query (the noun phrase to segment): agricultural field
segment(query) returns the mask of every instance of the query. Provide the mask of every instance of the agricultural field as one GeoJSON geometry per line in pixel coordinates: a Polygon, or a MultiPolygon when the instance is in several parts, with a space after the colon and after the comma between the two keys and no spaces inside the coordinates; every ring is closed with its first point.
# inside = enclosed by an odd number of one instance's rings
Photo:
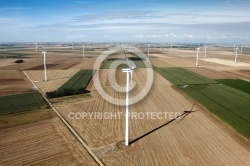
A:
{"type": "Polygon", "coordinates": [[[81,70],[78,72],[66,82],[58,89],[58,91],[66,89],[71,89],[75,90],[79,88],[83,88],[85,89],[91,79],[93,75],[94,70],[81,70]]]}
{"type": "MultiPolygon", "coordinates": [[[[149,94],[140,102],[131,106],[131,112],[174,112],[182,114],[181,118],[173,121],[169,118],[165,119],[130,119],[130,135],[131,145],[127,148],[121,145],[124,140],[124,113],[125,107],[112,105],[99,96],[94,87],[90,88],[92,97],[88,97],[83,100],[74,98],[73,100],[64,98],[60,103],[59,98],[53,105],[82,137],[93,151],[102,161],[106,165],[167,165],[180,165],[184,164],[189,165],[243,165],[250,162],[248,157],[250,153],[249,148],[242,144],[230,130],[225,129],[226,127],[208,115],[204,109],[175,89],[172,84],[158,73],[154,73],[154,83],[149,94]],[[69,113],[77,113],[86,112],[92,113],[99,112],[103,113],[108,112],[117,113],[121,112],[121,118],[105,119],[94,119],[87,117],[78,119],[74,118],[70,118],[69,113]],[[185,111],[192,111],[186,115],[185,111]]],[[[108,76],[109,70],[103,68],[100,72],[102,85],[108,94],[117,98],[125,98],[124,94],[116,92],[110,88],[112,82],[108,84],[108,76]]],[[[147,75],[145,68],[140,68],[134,72],[134,79],[138,85],[133,91],[133,95],[137,94],[143,86],[147,75]]],[[[125,84],[125,74],[118,69],[116,79],[121,85],[125,84]]],[[[194,77],[202,83],[217,83],[215,81],[196,76],[194,77]]]]}
{"type": "Polygon", "coordinates": [[[43,81],[44,79],[44,71],[42,70],[31,70],[25,71],[27,74],[36,85],[43,94],[46,94],[46,92],[58,90],[57,89],[60,87],[66,82],[74,75],[80,70],[78,69],[70,69],[66,70],[48,70],[47,73],[48,81],[43,81]]]}
{"type": "MultiPolygon", "coordinates": [[[[250,165],[249,123],[250,115],[248,110],[250,97],[248,93],[244,92],[248,87],[247,83],[236,78],[250,78],[248,71],[248,66],[235,66],[209,61],[199,60],[200,67],[195,67],[196,46],[183,47],[174,45],[172,53],[168,45],[160,49],[159,45],[151,45],[149,59],[154,67],[153,84],[148,94],[139,102],[130,106],[130,113],[171,113],[179,115],[174,118],[170,115],[160,119],[141,118],[136,119],[130,118],[129,147],[124,146],[125,107],[112,104],[105,100],[97,91],[101,88],[106,92],[105,99],[125,99],[125,94],[113,89],[123,90],[126,83],[126,73],[122,73],[122,68],[128,66],[119,66],[117,70],[109,67],[112,63],[118,61],[126,63],[123,50],[110,55],[102,65],[99,71],[101,87],[93,86],[97,79],[92,77],[95,63],[98,57],[104,50],[108,50],[112,45],[100,44],[91,44],[85,45],[85,51],[83,59],[82,45],[76,45],[72,48],[71,44],[53,45],[42,45],[48,49],[47,56],[47,71],[48,81],[44,81],[43,58],[40,47],[36,53],[34,45],[3,48],[1,52],[3,56],[0,60],[1,77],[0,88],[12,89],[8,86],[24,83],[24,89],[12,91],[6,95],[0,93],[4,100],[0,105],[6,108],[0,116],[0,165],[55,165],[98,165],[96,157],[105,165],[141,165],[145,166],[158,165],[250,165]],[[53,107],[45,110],[47,104],[37,90],[38,89],[44,96],[46,92],[66,89],[76,89],[80,87],[86,88],[90,93],[64,97],[49,99],[53,107]],[[79,118],[80,113],[97,114],[113,113],[117,118],[95,118],[88,116],[79,118]],[[43,101],[42,109],[30,108],[30,111],[23,111],[19,109],[35,104],[39,105],[39,101],[43,101]],[[74,137],[71,127],[80,137],[86,145],[81,142],[78,137],[74,137]],[[19,64],[12,63],[18,59],[23,59],[25,63],[19,64]],[[28,99],[26,106],[18,107],[19,102],[25,103],[28,99]],[[66,127],[64,123],[69,123],[70,127],[66,127]],[[9,96],[12,92],[15,96],[9,96]],[[33,96],[26,94],[38,94],[33,96]],[[238,85],[245,87],[241,89],[238,85]],[[35,84],[35,88],[31,82],[35,84]]],[[[133,74],[133,82],[134,88],[130,94],[131,98],[142,91],[148,75],[146,66],[140,60],[136,59],[134,53],[127,53],[128,57],[138,65],[133,74]]],[[[229,61],[233,60],[234,54],[231,50],[226,50],[220,47],[209,47],[207,54],[208,58],[220,59],[229,61]]],[[[249,65],[250,61],[246,55],[241,55],[238,60],[249,65]]],[[[147,55],[147,45],[136,45],[144,48],[140,49],[147,55]]],[[[199,56],[203,57],[202,51],[199,56]]]]}
{"type": "Polygon", "coordinates": [[[77,141],[58,118],[54,118],[52,119],[43,121],[21,126],[4,129],[0,130],[1,149],[0,150],[0,166],[29,165],[97,165],[97,164],[84,148],[77,141]]]}
{"type": "Polygon", "coordinates": [[[43,107],[46,107],[47,104],[40,93],[38,92],[34,92],[32,93],[27,93],[14,95],[4,96],[0,97],[0,104],[1,106],[0,115],[16,113],[26,111],[35,109],[39,109],[43,107]]]}
{"type": "Polygon", "coordinates": [[[53,110],[51,109],[40,109],[36,110],[26,111],[22,112],[14,113],[3,115],[0,116],[0,129],[4,129],[14,127],[28,124],[37,122],[46,120],[51,119],[57,116],[53,110]]]}
{"type": "Polygon", "coordinates": [[[35,88],[34,90],[33,86],[25,76],[22,71],[14,70],[0,70],[0,96],[6,96],[16,94],[25,93],[34,92],[35,88]]]}
{"type": "MultiPolygon", "coordinates": [[[[159,68],[155,70],[160,73],[164,77],[170,81],[175,85],[179,86],[183,91],[201,104],[221,119],[223,120],[236,130],[250,140],[250,125],[249,121],[250,117],[250,113],[247,108],[250,108],[250,95],[238,90],[219,83],[213,80],[208,79],[204,77],[186,70],[179,68],[159,68]]],[[[242,87],[244,91],[245,87],[242,87]]]]}
{"type": "Polygon", "coordinates": [[[243,92],[250,94],[250,82],[239,79],[217,79],[219,80],[215,80],[221,83],[231,87],[235,89],[237,89],[243,92]]]}

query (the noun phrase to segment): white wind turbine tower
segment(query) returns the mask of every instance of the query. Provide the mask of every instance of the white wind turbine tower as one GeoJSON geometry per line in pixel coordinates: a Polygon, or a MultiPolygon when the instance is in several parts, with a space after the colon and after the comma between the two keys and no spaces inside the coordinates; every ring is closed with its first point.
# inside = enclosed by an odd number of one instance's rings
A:
{"type": "Polygon", "coordinates": [[[207,53],[207,44],[204,44],[204,56],[206,59],[207,53]]]}
{"type": "Polygon", "coordinates": [[[197,55],[196,62],[196,66],[198,66],[199,54],[199,52],[200,48],[198,46],[197,51],[197,55]]]}
{"type": "Polygon", "coordinates": [[[84,44],[83,46],[83,59],[84,57],[84,44]]]}
{"type": "Polygon", "coordinates": [[[46,56],[47,50],[42,49],[44,50],[42,52],[44,56],[44,80],[47,81],[47,77],[46,66],[46,56]]]}
{"type": "MultiPolygon", "coordinates": [[[[127,74],[126,77],[126,102],[125,119],[125,146],[129,146],[129,106],[130,105],[129,98],[129,94],[130,84],[131,86],[131,91],[132,89],[132,76],[133,72],[136,68],[136,66],[132,66],[132,67],[122,69],[122,72],[125,72],[127,74]],[[129,77],[129,72],[130,74],[130,80],[129,77]]],[[[129,62],[127,56],[125,52],[124,53],[126,57],[127,61],[128,62],[129,62]]]]}
{"type": "Polygon", "coordinates": [[[235,50],[235,63],[237,63],[237,58],[238,54],[237,56],[239,48],[237,47],[235,50]]]}

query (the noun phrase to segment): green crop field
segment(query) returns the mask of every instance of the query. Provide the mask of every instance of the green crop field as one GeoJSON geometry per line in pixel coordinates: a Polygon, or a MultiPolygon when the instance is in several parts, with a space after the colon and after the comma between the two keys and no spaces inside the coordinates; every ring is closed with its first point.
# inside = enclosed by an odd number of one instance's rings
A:
{"type": "Polygon", "coordinates": [[[165,78],[167,79],[174,84],[179,86],[180,85],[191,85],[208,84],[218,84],[218,82],[207,78],[199,75],[190,71],[186,70],[182,68],[175,67],[171,68],[156,68],[155,66],[154,70],[160,74],[165,78]]]}
{"type": "Polygon", "coordinates": [[[215,80],[221,83],[231,87],[247,93],[250,94],[250,82],[245,81],[240,79],[217,79],[219,80],[215,80]]]}
{"type": "MultiPolygon", "coordinates": [[[[111,64],[114,65],[114,68],[116,67],[121,69],[122,68],[128,68],[128,63],[129,63],[131,62],[127,62],[127,60],[125,59],[111,58],[113,59],[108,59],[107,61],[102,64],[101,69],[109,69],[113,68],[111,65],[111,64]]],[[[131,57],[129,57],[130,60],[133,61],[131,64],[131,65],[135,64],[137,68],[146,68],[151,66],[144,60],[139,58],[131,57]]]]}
{"type": "Polygon", "coordinates": [[[214,114],[240,133],[247,138],[250,139],[250,110],[249,112],[250,104],[250,95],[246,93],[236,89],[209,79],[199,75],[191,72],[184,69],[176,68],[156,68],[155,70],[161,74],[164,77],[174,84],[178,86],[184,84],[189,86],[184,88],[179,86],[182,91],[183,91],[214,114]]]}
{"type": "Polygon", "coordinates": [[[93,75],[93,70],[81,70],[78,72],[65,83],[57,90],[60,91],[66,89],[71,89],[75,90],[79,88],[83,88],[85,89],[91,79],[93,75]]]}
{"type": "Polygon", "coordinates": [[[8,114],[12,113],[16,113],[20,112],[27,111],[40,108],[46,106],[46,102],[43,98],[41,94],[38,92],[34,92],[30,93],[19,94],[15,95],[5,96],[0,97],[0,104],[1,106],[0,111],[0,115],[8,114]]]}

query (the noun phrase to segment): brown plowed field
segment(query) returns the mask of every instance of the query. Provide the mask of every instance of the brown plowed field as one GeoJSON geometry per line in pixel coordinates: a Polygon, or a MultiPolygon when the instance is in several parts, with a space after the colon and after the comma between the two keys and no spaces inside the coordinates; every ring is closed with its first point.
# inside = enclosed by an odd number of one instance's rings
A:
{"type": "Polygon", "coordinates": [[[67,129],[64,125],[58,118],[54,118],[54,119],[38,122],[32,124],[1,130],[0,131],[1,148],[0,149],[0,166],[31,165],[97,165],[97,164],[84,148],[79,143],[67,129]]]}
{"type": "Polygon", "coordinates": [[[23,75],[22,71],[12,70],[1,70],[0,73],[0,96],[4,96],[9,95],[23,93],[27,92],[31,92],[32,90],[32,85],[28,79],[23,75]]]}

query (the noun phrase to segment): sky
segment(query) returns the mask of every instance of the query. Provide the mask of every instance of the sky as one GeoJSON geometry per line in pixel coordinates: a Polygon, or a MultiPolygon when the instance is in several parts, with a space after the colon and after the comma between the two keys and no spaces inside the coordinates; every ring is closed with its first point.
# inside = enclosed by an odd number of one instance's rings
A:
{"type": "Polygon", "coordinates": [[[0,5],[0,42],[138,42],[181,43],[225,43],[250,44],[250,0],[149,0],[127,0],[123,1],[115,0],[1,0],[0,5]]]}

